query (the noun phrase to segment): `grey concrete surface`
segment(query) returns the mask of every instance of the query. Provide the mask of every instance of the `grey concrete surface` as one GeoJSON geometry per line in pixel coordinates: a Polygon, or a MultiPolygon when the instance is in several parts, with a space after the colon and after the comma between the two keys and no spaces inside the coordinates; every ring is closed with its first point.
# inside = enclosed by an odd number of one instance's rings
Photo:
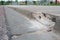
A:
{"type": "MultiPolygon", "coordinates": [[[[14,9],[15,11],[17,11],[17,12],[21,12],[22,14],[25,15],[25,16],[30,17],[26,15],[26,14],[28,14],[28,12],[31,13],[33,12],[33,13],[36,13],[36,12],[43,12],[47,14],[53,15],[56,16],[56,24],[54,28],[55,30],[57,30],[57,31],[60,30],[59,26],[60,27],[60,18],[59,17],[60,17],[60,6],[10,6],[11,8],[14,9]],[[27,13],[25,14],[25,13],[27,13]],[[32,9],[32,10],[31,9],[32,9]]],[[[30,15],[30,14],[29,14],[30,15]]],[[[60,32],[60,31],[59,31],[60,32]]]]}
{"type": "Polygon", "coordinates": [[[16,7],[14,8],[22,9],[34,12],[42,12],[50,14],[57,16],[60,16],[60,6],[32,6],[34,5],[30,6],[16,6],[12,5],[14,6],[7,6],[10,7],[16,7]]]}
{"type": "MultiPolygon", "coordinates": [[[[28,28],[33,26],[32,23],[30,22],[31,21],[26,18],[24,16],[19,14],[19,12],[14,11],[15,10],[5,7],[5,11],[6,11],[6,17],[7,17],[8,26],[9,27],[12,34],[13,34],[18,37],[13,37],[12,40],[60,40],[60,36],[58,36],[59,32],[56,33],[56,32],[42,32],[40,31],[40,32],[36,32],[35,34],[34,32],[31,33],[26,33],[26,32],[36,31],[38,29],[28,28]],[[20,35],[20,34],[24,34],[24,35],[20,35]],[[26,34],[24,34],[25,32],[26,34]],[[15,35],[16,33],[17,35],[15,35]],[[8,9],[6,10],[6,9],[8,9]]],[[[54,9],[55,11],[54,11],[53,12],[51,11],[51,13],[53,13],[54,14],[55,12],[59,14],[60,13],[60,11],[58,10],[56,11],[56,9],[59,9],[59,7],[58,8],[56,7],[55,8],[53,7],[52,11],[54,9]]],[[[58,28],[60,27],[59,25],[60,23],[59,22],[57,22],[57,26],[55,28],[57,27],[57,30],[58,30],[58,28]],[[57,27],[58,25],[59,27],[57,27]]],[[[34,12],[34,11],[36,12],[35,10],[31,10],[32,8],[31,9],[29,9],[29,7],[28,7],[28,10],[30,10],[34,12]]],[[[35,8],[34,6],[33,8],[35,8]]],[[[25,7],[24,9],[26,9],[25,7]]],[[[45,9],[46,10],[47,8],[45,9]]],[[[35,9],[38,10],[38,9],[35,9]]],[[[60,16],[60,15],[57,15],[60,16]]],[[[21,8],[23,8],[21,7],[21,8]]],[[[48,8],[49,8],[49,7],[48,8]]],[[[44,8],[43,8],[44,9],[44,8]]],[[[39,9],[40,10],[40,9],[39,9]]],[[[38,12],[38,11],[37,12],[38,12]]],[[[59,19],[59,18],[58,18],[59,19]]]]}
{"type": "Polygon", "coordinates": [[[56,36],[53,32],[42,32],[38,31],[40,32],[34,33],[27,34],[20,36],[11,38],[13,39],[11,40],[60,40],[60,38],[56,36]]]}
{"type": "Polygon", "coordinates": [[[4,9],[3,6],[0,6],[0,40],[8,40],[7,31],[5,21],[4,9]]]}
{"type": "Polygon", "coordinates": [[[56,24],[54,28],[56,30],[56,32],[58,34],[60,33],[59,29],[60,30],[60,18],[59,17],[60,17],[60,6],[14,6],[10,8],[14,9],[15,11],[17,11],[17,12],[21,12],[23,15],[27,16],[28,18],[29,16],[26,15],[30,15],[33,12],[34,14],[35,12],[41,12],[44,11],[44,12],[47,12],[47,14],[50,14],[56,16],[56,24]],[[58,15],[59,17],[57,17],[58,15]],[[30,14],[27,13],[30,13],[30,14]],[[38,9],[38,8],[40,8],[38,9]],[[31,10],[31,9],[33,9],[31,10]],[[37,11],[37,10],[39,10],[37,11]],[[47,9],[48,8],[48,9],[47,9]],[[47,10],[46,9],[47,9],[47,10]],[[26,13],[26,14],[25,14],[26,13]]]}
{"type": "Polygon", "coordinates": [[[6,15],[7,20],[8,24],[8,28],[9,27],[11,32],[13,35],[18,34],[23,34],[28,32],[32,32],[35,31],[40,30],[40,28],[42,29],[44,26],[40,26],[40,27],[38,26],[39,25],[40,25],[38,22],[35,22],[36,24],[33,25],[31,21],[26,18],[22,15],[21,15],[17,12],[12,9],[5,7],[6,15]],[[38,23],[38,24],[37,26],[37,23],[38,23]],[[7,10],[6,11],[6,9],[7,9],[7,10]]]}
{"type": "Polygon", "coordinates": [[[55,29],[55,33],[59,36],[60,36],[60,17],[56,17],[56,24],[54,28],[55,29]]]}

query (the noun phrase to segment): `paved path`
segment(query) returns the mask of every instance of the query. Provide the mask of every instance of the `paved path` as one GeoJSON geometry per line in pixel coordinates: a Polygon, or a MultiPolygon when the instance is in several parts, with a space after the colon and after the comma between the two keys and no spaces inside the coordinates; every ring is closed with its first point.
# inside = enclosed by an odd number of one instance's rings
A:
{"type": "Polygon", "coordinates": [[[0,40],[8,40],[7,36],[6,32],[7,33],[5,21],[4,12],[3,6],[0,6],[0,40]]]}

